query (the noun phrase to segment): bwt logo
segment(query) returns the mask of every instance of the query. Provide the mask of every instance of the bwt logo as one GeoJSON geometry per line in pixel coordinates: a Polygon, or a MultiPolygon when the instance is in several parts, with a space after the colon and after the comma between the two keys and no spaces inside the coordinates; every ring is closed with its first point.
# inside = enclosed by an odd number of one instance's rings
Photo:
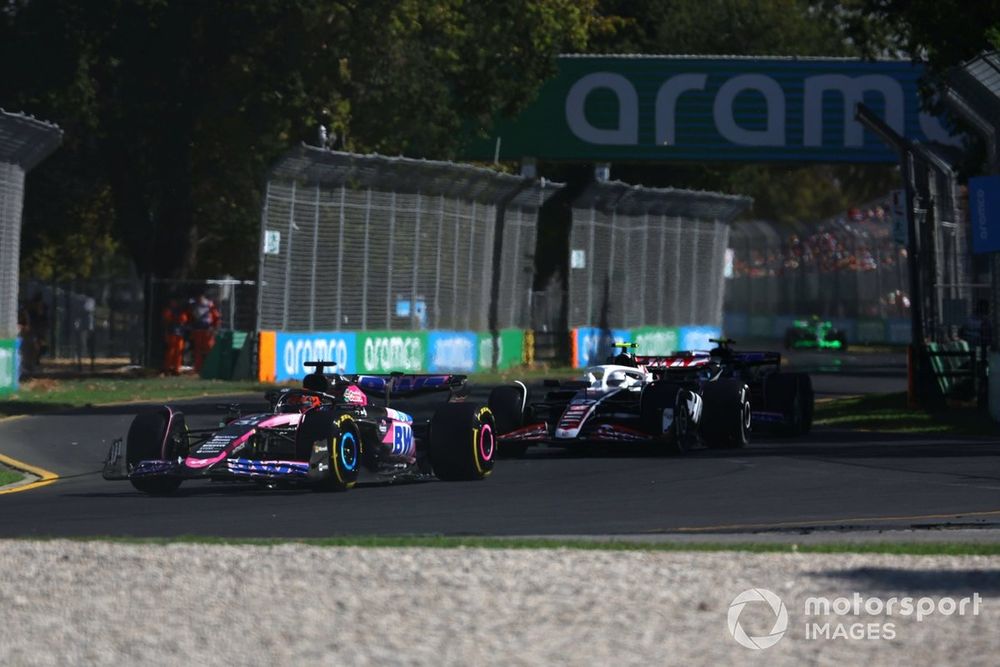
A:
{"type": "MultiPolygon", "coordinates": [[[[787,145],[786,124],[788,120],[786,93],[775,79],[763,74],[750,73],[729,77],[713,91],[707,88],[708,73],[682,73],[666,79],[656,93],[653,112],[655,145],[673,146],[679,143],[676,113],[679,100],[686,95],[712,95],[712,120],[719,135],[734,145],[754,147],[783,147],[787,145]],[[764,129],[750,129],[743,126],[735,109],[735,100],[746,91],[763,96],[766,108],[766,120],[764,129]]],[[[570,130],[582,141],[600,145],[638,145],[640,109],[638,92],[628,78],[613,72],[596,72],[580,77],[569,90],[565,102],[565,116],[570,130]],[[598,89],[609,90],[617,99],[618,110],[617,127],[597,128],[586,118],[585,105],[589,94],[598,89]]],[[[863,128],[854,118],[855,106],[869,94],[879,96],[883,102],[887,124],[902,135],[905,129],[905,97],[902,85],[893,77],[881,74],[871,74],[853,77],[840,74],[823,74],[803,78],[801,145],[805,147],[823,147],[823,102],[825,93],[835,93],[842,101],[843,147],[861,148],[864,143],[863,128]]],[[[921,112],[919,116],[920,127],[927,139],[944,143],[956,142],[933,115],[921,112]]]]}
{"type": "Polygon", "coordinates": [[[413,446],[413,435],[412,428],[407,424],[395,424],[393,428],[393,438],[392,453],[396,455],[405,455],[411,453],[413,446]]]}
{"type": "Polygon", "coordinates": [[[308,361],[328,360],[336,362],[338,370],[342,371],[348,366],[348,348],[344,339],[302,339],[288,340],[284,347],[282,356],[285,373],[290,376],[295,376],[305,371],[304,363],[308,361]]]}

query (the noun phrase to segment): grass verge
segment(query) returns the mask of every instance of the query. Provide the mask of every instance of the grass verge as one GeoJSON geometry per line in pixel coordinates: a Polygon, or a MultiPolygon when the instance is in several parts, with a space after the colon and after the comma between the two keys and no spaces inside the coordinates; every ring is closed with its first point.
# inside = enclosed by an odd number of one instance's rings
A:
{"type": "Polygon", "coordinates": [[[20,472],[6,467],[7,466],[0,465],[0,487],[20,481],[24,479],[24,475],[20,472]]]}
{"type": "Polygon", "coordinates": [[[296,544],[319,547],[418,548],[564,549],[612,551],[677,552],[812,553],[820,554],[861,553],[899,555],[975,555],[1000,556],[1000,544],[980,543],[926,543],[906,542],[819,544],[766,543],[649,542],[616,540],[586,539],[423,536],[363,536],[304,539],[230,538],[195,536],[182,536],[167,538],[92,537],[68,538],[77,541],[103,541],[127,544],[165,545],[183,543],[191,544],[273,546],[296,544]]]}
{"type": "MultiPolygon", "coordinates": [[[[0,400],[0,417],[40,413],[58,409],[67,409],[114,403],[136,401],[165,401],[241,393],[261,393],[276,386],[249,380],[241,381],[206,380],[194,375],[171,377],[140,375],[115,375],[103,374],[89,377],[69,378],[42,378],[25,381],[18,392],[0,400]]],[[[468,377],[472,383],[483,385],[500,384],[517,380],[534,381],[546,378],[566,378],[575,374],[574,368],[517,368],[496,372],[473,373],[468,377]]],[[[283,386],[297,386],[297,383],[288,383],[283,386]]]]}
{"type": "Polygon", "coordinates": [[[0,401],[0,417],[24,414],[34,414],[51,410],[130,401],[165,401],[206,396],[265,391],[269,387],[253,381],[234,381],[206,380],[193,376],[163,377],[105,377],[62,379],[37,379],[24,382],[18,392],[0,401]]]}
{"type": "Polygon", "coordinates": [[[974,408],[955,408],[940,412],[928,412],[907,407],[906,393],[870,394],[818,402],[815,407],[814,425],[819,426],[893,433],[919,433],[976,436],[987,436],[1000,434],[1000,430],[987,414],[974,408]]]}

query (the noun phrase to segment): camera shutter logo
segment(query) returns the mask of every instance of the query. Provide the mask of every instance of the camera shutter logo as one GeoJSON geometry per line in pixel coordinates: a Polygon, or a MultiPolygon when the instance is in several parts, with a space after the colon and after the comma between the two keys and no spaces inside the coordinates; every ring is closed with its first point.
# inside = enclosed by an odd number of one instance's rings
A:
{"type": "Polygon", "coordinates": [[[786,607],[779,597],[770,590],[759,588],[745,590],[735,597],[730,605],[727,619],[729,632],[740,645],[752,649],[757,650],[769,648],[778,642],[786,631],[788,623],[788,615],[786,607]],[[748,602],[766,602],[775,615],[775,622],[768,635],[754,636],[749,636],[739,623],[739,616],[748,602]]]}

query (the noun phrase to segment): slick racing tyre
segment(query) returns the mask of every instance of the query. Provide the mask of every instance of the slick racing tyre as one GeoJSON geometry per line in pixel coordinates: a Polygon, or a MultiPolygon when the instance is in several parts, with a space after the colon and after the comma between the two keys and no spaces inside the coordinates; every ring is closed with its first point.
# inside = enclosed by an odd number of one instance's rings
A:
{"type": "Polygon", "coordinates": [[[751,413],[747,387],[741,380],[725,378],[704,384],[702,395],[704,403],[701,421],[701,434],[707,446],[720,449],[742,448],[748,444],[751,419],[751,413]]]}
{"type": "MultiPolygon", "coordinates": [[[[188,449],[187,429],[183,413],[170,411],[166,406],[156,410],[138,414],[132,421],[126,439],[126,463],[129,471],[142,460],[173,460],[180,456],[186,456],[188,449]]],[[[130,476],[130,481],[134,488],[142,492],[153,495],[167,495],[175,491],[181,484],[182,480],[178,477],[156,476],[134,478],[130,476]]]]}
{"type": "Polygon", "coordinates": [[[435,475],[442,480],[453,481],[482,479],[491,473],[497,453],[496,428],[494,417],[489,408],[467,403],[447,403],[436,411],[431,421],[428,454],[435,475]]]}
{"type": "Polygon", "coordinates": [[[675,442],[678,451],[686,450],[687,427],[690,423],[686,415],[680,416],[677,412],[677,399],[680,393],[680,386],[672,383],[658,382],[649,385],[644,388],[640,401],[640,417],[643,430],[650,434],[675,442]],[[673,420],[664,432],[664,412],[667,408],[673,410],[673,420]]]}
{"type": "MultiPolygon", "coordinates": [[[[520,384],[495,387],[491,392],[488,401],[489,408],[493,415],[496,428],[496,436],[501,436],[524,426],[524,412],[527,402],[527,391],[525,386],[520,384]]],[[[528,445],[514,442],[499,445],[498,456],[505,458],[518,458],[524,455],[528,445]]]]}
{"type": "MultiPolygon", "coordinates": [[[[362,455],[362,443],[360,430],[355,420],[347,413],[332,418],[327,414],[317,413],[315,419],[323,419],[326,433],[320,437],[314,430],[309,475],[319,480],[316,488],[323,491],[342,492],[354,487],[358,480],[362,455]]],[[[308,425],[315,428],[317,424],[308,425]]]]}
{"type": "Polygon", "coordinates": [[[784,421],[774,429],[775,433],[782,435],[795,436],[808,434],[812,426],[814,403],[814,395],[810,375],[803,373],[776,373],[767,378],[764,392],[769,410],[783,413],[784,421]]]}

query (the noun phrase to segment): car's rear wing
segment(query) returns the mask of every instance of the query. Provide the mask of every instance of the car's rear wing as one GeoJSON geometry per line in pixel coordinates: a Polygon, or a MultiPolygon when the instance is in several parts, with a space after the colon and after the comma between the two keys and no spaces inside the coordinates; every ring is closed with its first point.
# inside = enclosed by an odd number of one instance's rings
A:
{"type": "Polygon", "coordinates": [[[649,371],[656,370],[683,369],[694,368],[710,363],[711,359],[708,352],[685,352],[672,355],[658,356],[636,356],[635,360],[638,365],[645,366],[649,371]]]}
{"type": "Polygon", "coordinates": [[[414,374],[392,373],[387,375],[358,375],[351,378],[363,392],[371,396],[386,398],[392,397],[410,397],[447,391],[454,392],[466,386],[467,376],[459,374],[414,374]]]}

